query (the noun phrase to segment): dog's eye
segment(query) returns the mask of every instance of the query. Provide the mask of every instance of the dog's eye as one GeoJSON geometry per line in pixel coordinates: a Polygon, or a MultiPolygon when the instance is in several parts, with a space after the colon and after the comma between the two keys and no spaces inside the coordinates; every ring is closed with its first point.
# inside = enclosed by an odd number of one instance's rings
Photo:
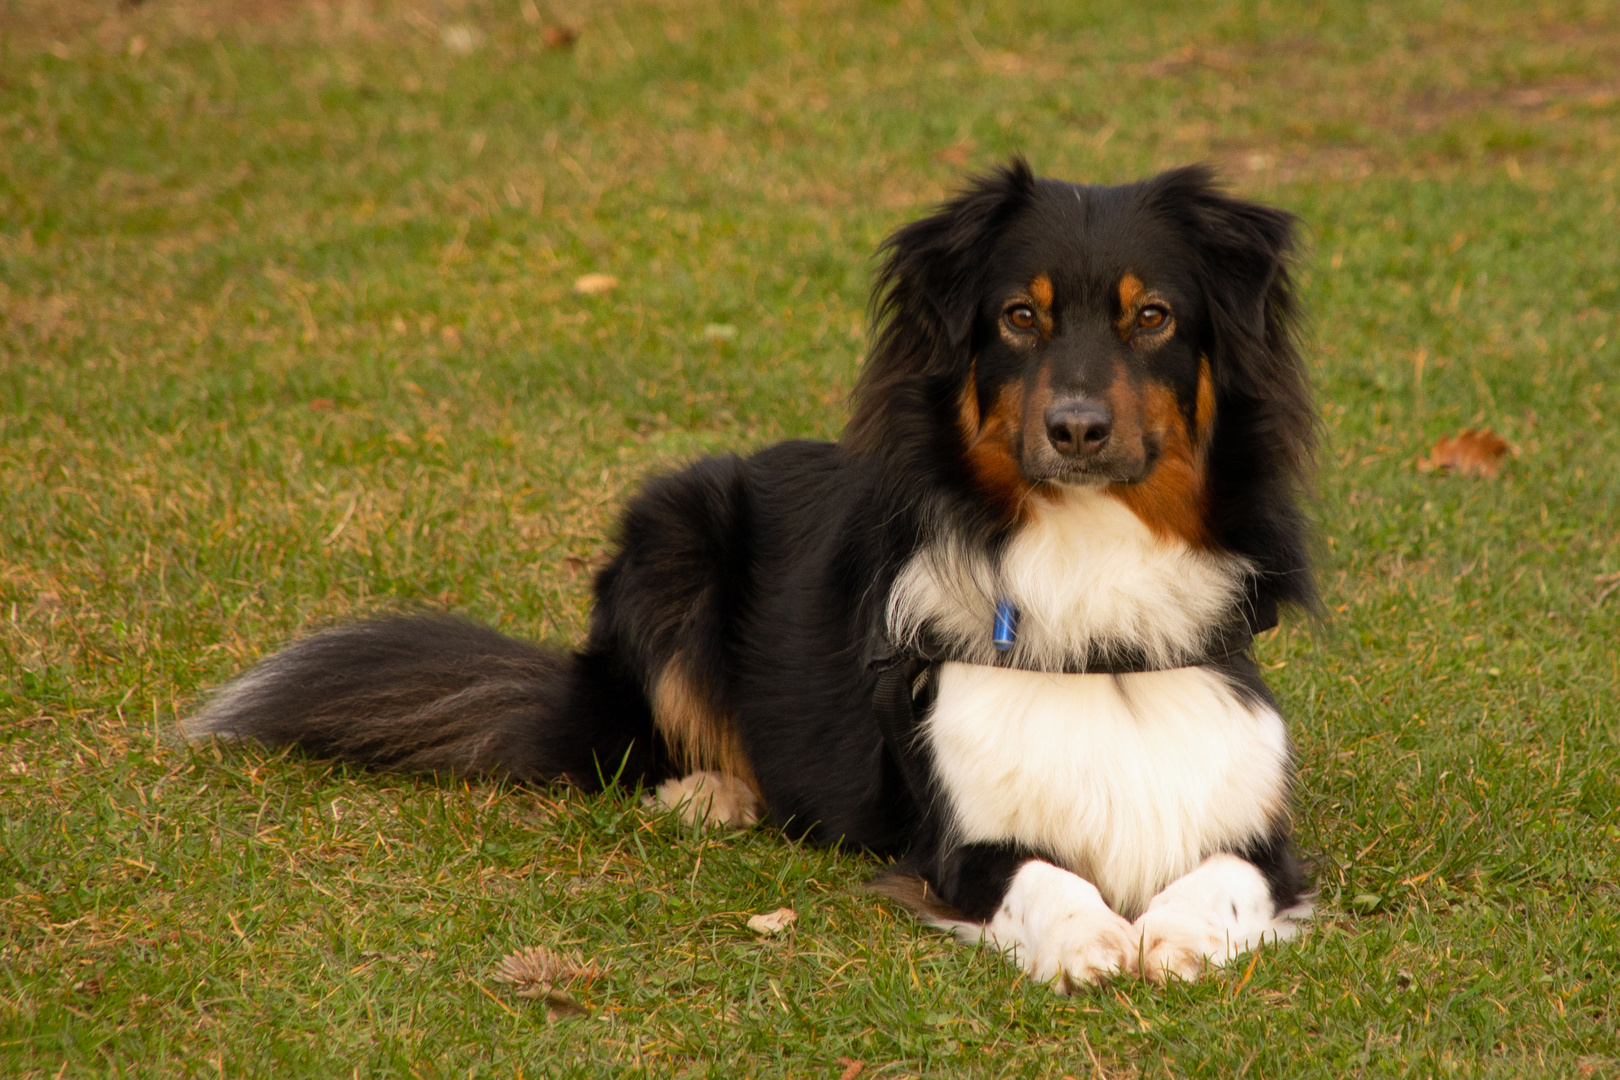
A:
{"type": "Polygon", "coordinates": [[[1036,324],[1036,318],[1034,310],[1027,305],[1018,304],[1008,308],[1004,314],[1005,321],[1013,328],[1020,331],[1028,331],[1034,328],[1036,324]]]}
{"type": "Polygon", "coordinates": [[[1137,324],[1139,328],[1147,330],[1154,330],[1163,326],[1169,317],[1166,309],[1157,305],[1149,305],[1141,310],[1137,318],[1137,324]]]}

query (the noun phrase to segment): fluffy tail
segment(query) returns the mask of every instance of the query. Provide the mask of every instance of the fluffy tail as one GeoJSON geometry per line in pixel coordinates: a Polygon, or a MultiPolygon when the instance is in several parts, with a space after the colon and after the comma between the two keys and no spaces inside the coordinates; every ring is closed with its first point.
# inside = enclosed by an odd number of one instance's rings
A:
{"type": "Polygon", "coordinates": [[[544,650],[455,616],[423,615],[365,622],[319,632],[266,659],[218,691],[203,711],[185,724],[187,736],[251,740],[275,747],[295,745],[317,755],[398,771],[502,775],[524,781],[566,780],[593,790],[610,781],[654,783],[664,778],[663,753],[655,743],[650,712],[639,686],[606,658],[544,650]]]}

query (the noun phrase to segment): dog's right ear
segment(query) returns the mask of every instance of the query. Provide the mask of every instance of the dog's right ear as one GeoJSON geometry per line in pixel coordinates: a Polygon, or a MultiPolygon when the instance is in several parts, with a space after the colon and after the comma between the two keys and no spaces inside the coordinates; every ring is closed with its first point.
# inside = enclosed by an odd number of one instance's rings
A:
{"type": "Polygon", "coordinates": [[[911,396],[904,385],[919,378],[958,377],[966,373],[975,318],[996,242],[1008,224],[1032,201],[1037,182],[1024,158],[1015,155],[1007,165],[972,179],[964,189],[930,216],[895,230],[880,247],[881,262],[874,284],[869,322],[876,333],[855,390],[855,410],[845,440],[856,446],[881,437],[885,414],[911,396]]]}
{"type": "MultiPolygon", "coordinates": [[[[1036,181],[1026,161],[1017,155],[1005,166],[971,179],[965,189],[930,216],[895,230],[878,250],[883,260],[874,285],[874,325],[901,330],[914,346],[918,331],[938,340],[934,343],[954,351],[966,347],[994,245],[1004,227],[1032,200],[1036,181]]],[[[889,335],[882,333],[877,353],[889,335]]]]}

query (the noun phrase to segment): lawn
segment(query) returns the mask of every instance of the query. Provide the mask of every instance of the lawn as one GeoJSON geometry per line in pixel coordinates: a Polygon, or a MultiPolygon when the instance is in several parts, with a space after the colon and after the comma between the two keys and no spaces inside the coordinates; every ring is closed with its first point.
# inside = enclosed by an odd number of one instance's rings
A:
{"type": "Polygon", "coordinates": [[[521,0],[0,0],[0,1075],[415,1076],[1614,1076],[1620,1069],[1620,212],[1620,12],[1608,3],[1026,0],[1015,4],[521,0]],[[1132,981],[1060,999],[987,951],[959,947],[860,890],[876,859],[795,845],[767,832],[698,834],[625,798],[361,773],[297,757],[184,745],[174,727],[209,689],[297,633],[369,612],[432,604],[562,645],[578,640],[615,511],[642,477],[701,453],[838,433],[862,353],[871,252],[882,236],[1015,149],[1047,175],[1115,183],[1193,159],[1216,162],[1237,190],[1300,214],[1312,243],[1301,266],[1324,441],[1315,500],[1324,613],[1297,614],[1258,645],[1297,742],[1297,828],[1321,888],[1320,916],[1304,940],[1168,990],[1132,981]],[[576,951],[607,970],[575,993],[589,1012],[557,1019],[494,977],[502,956],[533,945],[576,951]],[[1496,479],[1420,471],[1437,437],[1488,426],[1515,448],[1496,479]],[[799,913],[789,933],[762,940],[745,919],[784,905],[799,913]],[[584,274],[613,274],[617,288],[577,294],[584,274]]]}

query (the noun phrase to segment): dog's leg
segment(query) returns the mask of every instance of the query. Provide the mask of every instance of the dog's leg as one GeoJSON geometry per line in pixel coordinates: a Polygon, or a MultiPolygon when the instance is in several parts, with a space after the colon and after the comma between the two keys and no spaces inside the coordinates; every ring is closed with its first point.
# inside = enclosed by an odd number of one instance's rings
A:
{"type": "Polygon", "coordinates": [[[734,776],[712,771],[696,771],[682,778],[668,780],[658,786],[654,795],[654,803],[662,808],[677,809],[683,823],[747,828],[757,823],[761,816],[761,806],[752,788],[744,781],[734,776]]]}
{"type": "Polygon", "coordinates": [[[951,926],[958,936],[968,941],[987,940],[1013,957],[1034,979],[1051,984],[1059,995],[1135,969],[1136,948],[1130,923],[1110,909],[1093,883],[1043,860],[1033,859],[1024,862],[1013,874],[993,915],[984,923],[956,923],[951,926]]]}
{"type": "Polygon", "coordinates": [[[1265,941],[1282,941],[1291,938],[1310,914],[1309,901],[1278,912],[1266,877],[1254,863],[1233,854],[1216,854],[1157,894],[1131,928],[1135,948],[1140,948],[1140,969],[1145,977],[1160,984],[1173,976],[1191,981],[1199,977],[1206,965],[1217,966],[1265,941]]]}

